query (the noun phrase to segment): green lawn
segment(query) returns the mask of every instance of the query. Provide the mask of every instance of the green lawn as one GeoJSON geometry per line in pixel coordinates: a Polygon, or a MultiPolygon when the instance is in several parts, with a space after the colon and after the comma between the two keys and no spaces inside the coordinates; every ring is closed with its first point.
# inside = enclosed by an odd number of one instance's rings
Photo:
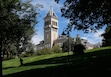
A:
{"type": "MultiPolygon", "coordinates": [[[[85,51],[85,54],[79,55],[72,55],[71,51],[69,56],[68,57],[68,53],[61,53],[46,55],[39,56],[27,57],[23,58],[24,62],[24,66],[22,66],[20,67],[19,59],[15,59],[3,61],[3,73],[4,77],[32,77],[36,75],[40,77],[40,76],[42,77],[46,76],[47,77],[66,77],[83,76],[87,76],[89,75],[94,76],[98,74],[98,75],[102,75],[104,73],[100,73],[98,72],[103,72],[108,71],[106,72],[111,72],[111,47],[104,47],[104,48],[89,50],[85,51]],[[85,74],[82,74],[83,73],[85,74]]],[[[107,75],[106,73],[105,75],[107,75]]]]}
{"type": "MultiPolygon", "coordinates": [[[[15,59],[7,60],[3,61],[2,66],[3,64],[3,75],[11,74],[14,73],[23,71],[32,69],[43,68],[51,66],[62,65],[58,63],[59,64],[47,64],[37,65],[39,64],[32,66],[33,65],[27,66],[25,66],[20,67],[20,65],[19,58],[15,59]]],[[[56,54],[47,55],[37,56],[27,57],[23,58],[23,61],[24,65],[26,64],[35,62],[40,61],[46,59],[48,59],[58,57],[67,56],[67,53],[58,53],[56,54]]],[[[72,54],[72,53],[71,52],[71,54],[72,54]]]]}

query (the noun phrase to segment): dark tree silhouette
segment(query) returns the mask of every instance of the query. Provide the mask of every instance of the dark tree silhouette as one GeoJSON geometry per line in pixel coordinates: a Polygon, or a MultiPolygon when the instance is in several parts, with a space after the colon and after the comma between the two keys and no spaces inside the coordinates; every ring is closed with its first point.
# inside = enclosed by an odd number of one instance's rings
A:
{"type": "Polygon", "coordinates": [[[39,10],[36,10],[40,8],[40,6],[35,7],[35,6],[32,5],[30,0],[23,1],[19,0],[0,0],[0,11],[1,9],[0,14],[0,77],[2,77],[2,57],[1,55],[3,54],[1,54],[4,49],[5,51],[5,47],[11,44],[16,43],[16,46],[19,54],[19,48],[21,43],[22,43],[22,47],[24,48],[29,40],[30,40],[34,32],[34,27],[37,23],[37,21],[36,17],[38,13],[37,11],[39,10]]]}
{"type": "Polygon", "coordinates": [[[75,55],[84,54],[85,46],[81,44],[76,45],[74,47],[74,51],[73,51],[75,55]]]}
{"type": "Polygon", "coordinates": [[[102,46],[111,46],[111,25],[107,27],[106,28],[105,33],[102,34],[103,38],[103,39],[102,42],[103,40],[102,46]]]}
{"type": "MultiPolygon", "coordinates": [[[[72,29],[73,28],[79,30],[83,30],[84,32],[95,31],[102,28],[105,24],[108,25],[106,24],[111,23],[111,1],[109,0],[66,0],[64,1],[64,5],[65,6],[61,7],[62,16],[70,20],[70,22],[68,24],[68,28],[72,29]]],[[[58,0],[54,0],[58,3],[60,1],[58,0]]]]}
{"type": "Polygon", "coordinates": [[[68,41],[67,39],[63,44],[62,47],[62,51],[65,52],[69,52],[69,45],[70,47],[71,52],[73,49],[74,43],[74,39],[70,37],[68,41]]]}
{"type": "Polygon", "coordinates": [[[82,45],[81,39],[78,33],[77,36],[75,40],[74,51],[73,49],[73,54],[77,55],[82,54],[84,53],[85,47],[86,46],[82,45]]]}

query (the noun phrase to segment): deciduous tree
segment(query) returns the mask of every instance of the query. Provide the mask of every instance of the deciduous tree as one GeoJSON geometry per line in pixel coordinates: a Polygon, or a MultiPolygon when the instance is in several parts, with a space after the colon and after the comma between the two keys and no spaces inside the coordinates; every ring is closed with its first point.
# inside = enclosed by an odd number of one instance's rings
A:
{"type": "MultiPolygon", "coordinates": [[[[111,23],[111,1],[109,0],[65,0],[63,5],[65,6],[61,7],[62,16],[68,19],[69,19],[70,22],[68,24],[68,28],[72,29],[73,28],[79,30],[83,30],[85,32],[94,31],[94,32],[99,29],[103,28],[103,26],[109,24],[107,23],[111,23]]],[[[58,3],[60,1],[58,0],[54,0],[58,3]]]]}
{"type": "Polygon", "coordinates": [[[34,27],[36,23],[37,25],[37,19],[36,19],[38,12],[37,12],[39,7],[42,7],[39,5],[36,7],[32,5],[30,0],[23,1],[19,0],[0,0],[0,11],[1,9],[0,14],[0,77],[2,77],[2,59],[1,55],[3,54],[1,54],[4,49],[6,49],[5,46],[9,47],[7,46],[14,43],[15,43],[17,47],[18,53],[19,51],[19,49],[22,44],[23,49],[25,46],[31,38],[31,36],[32,36],[34,32],[34,27]]]}
{"type": "Polygon", "coordinates": [[[74,47],[74,39],[73,38],[69,38],[69,40],[67,40],[63,43],[62,48],[63,51],[65,52],[69,52],[69,50],[71,50],[72,51],[74,47]],[[70,49],[69,48],[70,46],[70,49]]]}
{"type": "Polygon", "coordinates": [[[106,26],[105,33],[102,34],[103,38],[103,42],[102,46],[111,46],[111,25],[107,27],[106,26]]]}

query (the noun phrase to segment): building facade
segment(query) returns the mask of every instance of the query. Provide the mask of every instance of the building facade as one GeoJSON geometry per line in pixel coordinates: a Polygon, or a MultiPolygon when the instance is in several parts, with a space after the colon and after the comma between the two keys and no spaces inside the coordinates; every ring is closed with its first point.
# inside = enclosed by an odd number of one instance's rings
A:
{"type": "Polygon", "coordinates": [[[52,8],[50,8],[49,12],[47,14],[44,18],[44,43],[45,47],[47,47],[52,48],[53,46],[54,41],[58,38],[58,18],[55,12],[54,12],[52,8]]]}
{"type": "MultiPolygon", "coordinates": [[[[40,42],[36,47],[37,51],[38,50],[45,48],[52,48],[53,47],[55,43],[60,46],[62,46],[63,42],[65,42],[68,38],[68,36],[66,35],[62,35],[58,36],[58,27],[59,29],[58,21],[58,17],[52,8],[50,8],[50,9],[44,18],[44,40],[40,41],[40,42]]],[[[86,47],[87,45],[87,49],[92,49],[93,47],[93,45],[89,44],[87,40],[81,39],[81,43],[85,45],[86,47]]]]}

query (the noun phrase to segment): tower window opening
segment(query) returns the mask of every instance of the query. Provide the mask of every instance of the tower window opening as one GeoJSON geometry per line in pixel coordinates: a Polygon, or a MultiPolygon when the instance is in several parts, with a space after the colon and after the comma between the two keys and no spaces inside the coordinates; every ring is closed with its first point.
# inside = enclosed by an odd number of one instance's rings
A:
{"type": "Polygon", "coordinates": [[[52,21],[52,25],[53,25],[57,26],[57,22],[52,21]]]}

